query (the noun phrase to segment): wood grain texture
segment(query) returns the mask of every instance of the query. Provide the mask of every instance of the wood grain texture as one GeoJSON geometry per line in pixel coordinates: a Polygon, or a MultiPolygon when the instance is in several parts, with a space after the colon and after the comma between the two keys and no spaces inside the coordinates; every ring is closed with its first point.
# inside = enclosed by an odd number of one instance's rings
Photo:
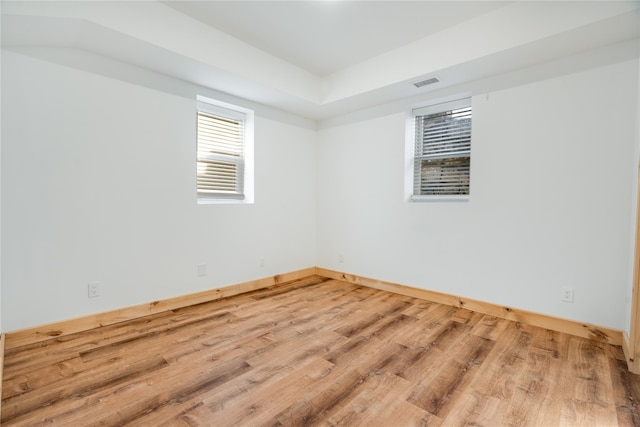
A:
{"type": "MultiPolygon", "coordinates": [[[[3,377],[4,360],[5,346],[5,334],[0,334],[0,384],[2,383],[3,377]]],[[[0,403],[2,400],[2,389],[0,386],[0,403]]],[[[0,421],[2,418],[2,408],[0,404],[0,421]]]]}
{"type": "Polygon", "coordinates": [[[624,343],[624,347],[628,368],[635,373],[640,374],[640,172],[637,177],[639,186],[637,187],[635,245],[633,265],[633,281],[629,335],[624,343]]]}
{"type": "Polygon", "coordinates": [[[237,284],[229,286],[147,303],[82,317],[15,331],[11,331],[6,334],[6,348],[9,349],[75,333],[134,319],[179,308],[228,297],[290,281],[310,276],[316,272],[314,267],[237,284]]]}
{"type": "Polygon", "coordinates": [[[338,280],[343,280],[355,284],[396,293],[448,305],[467,309],[476,312],[518,322],[525,323],[548,329],[566,333],[582,337],[601,341],[616,345],[623,345],[623,332],[619,330],[555,317],[509,307],[504,307],[490,303],[413,287],[383,281],[316,267],[315,271],[317,275],[338,280]]]}
{"type": "Polygon", "coordinates": [[[315,267],[310,268],[202,292],[180,296],[82,317],[24,329],[6,333],[6,345],[8,349],[88,330],[131,320],[157,313],[228,297],[315,275],[348,282],[456,307],[462,307],[477,313],[488,314],[501,318],[529,324],[574,335],[603,341],[616,345],[622,345],[630,368],[634,368],[634,360],[631,340],[621,331],[511,308],[436,292],[377,280],[315,267]]]}
{"type": "Polygon", "coordinates": [[[640,377],[628,372],[622,348],[599,340],[584,338],[468,310],[341,281],[315,276],[257,290],[252,292],[177,309],[6,350],[4,379],[2,385],[2,425],[119,426],[457,426],[461,425],[490,426],[629,426],[640,425],[640,377]]]}

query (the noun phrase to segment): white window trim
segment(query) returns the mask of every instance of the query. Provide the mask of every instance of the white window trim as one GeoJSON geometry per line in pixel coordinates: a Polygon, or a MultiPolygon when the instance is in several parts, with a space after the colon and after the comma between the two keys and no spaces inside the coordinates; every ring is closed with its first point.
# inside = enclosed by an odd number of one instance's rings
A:
{"type": "Polygon", "coordinates": [[[471,94],[459,94],[453,97],[431,101],[432,102],[416,105],[406,111],[405,140],[405,154],[404,199],[407,202],[466,202],[470,201],[470,194],[464,195],[414,195],[414,180],[415,164],[414,160],[415,152],[415,118],[416,114],[421,115],[435,113],[447,110],[442,105],[453,106],[467,106],[472,104],[472,98],[471,94]]]}
{"type": "Polygon", "coordinates": [[[252,110],[203,96],[197,95],[197,107],[196,111],[202,111],[214,114],[220,114],[224,116],[233,116],[233,112],[237,112],[238,116],[229,118],[244,118],[244,136],[245,140],[244,153],[244,198],[204,197],[198,193],[196,187],[196,194],[197,204],[201,205],[218,204],[254,204],[254,112],[252,110]]]}

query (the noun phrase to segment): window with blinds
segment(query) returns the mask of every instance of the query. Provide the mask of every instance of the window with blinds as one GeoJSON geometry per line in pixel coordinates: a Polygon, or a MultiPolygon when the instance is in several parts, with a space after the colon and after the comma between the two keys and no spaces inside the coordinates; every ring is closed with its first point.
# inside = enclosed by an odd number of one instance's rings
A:
{"type": "Polygon", "coordinates": [[[418,199],[422,196],[469,196],[470,184],[471,140],[471,124],[472,112],[470,99],[465,99],[413,110],[415,121],[415,140],[413,190],[413,198],[418,199]]]}
{"type": "Polygon", "coordinates": [[[199,199],[245,199],[244,187],[245,165],[245,129],[246,117],[244,113],[199,101],[198,105],[197,118],[197,193],[199,199]]]}

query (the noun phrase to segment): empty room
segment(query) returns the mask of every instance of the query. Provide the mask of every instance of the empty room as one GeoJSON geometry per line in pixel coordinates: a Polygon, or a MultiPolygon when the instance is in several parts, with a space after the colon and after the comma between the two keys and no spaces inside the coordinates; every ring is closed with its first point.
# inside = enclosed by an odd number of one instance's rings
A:
{"type": "Polygon", "coordinates": [[[640,251],[638,177],[640,158],[640,1],[20,1],[1,1],[0,275],[0,423],[7,426],[457,426],[640,426],[640,251]]]}

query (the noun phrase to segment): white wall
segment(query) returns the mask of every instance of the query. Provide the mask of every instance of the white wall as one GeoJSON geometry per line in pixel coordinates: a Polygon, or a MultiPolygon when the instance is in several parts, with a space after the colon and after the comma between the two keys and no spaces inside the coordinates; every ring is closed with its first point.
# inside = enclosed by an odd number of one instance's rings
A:
{"type": "MultiPolygon", "coordinates": [[[[2,324],[2,264],[1,260],[2,244],[2,223],[1,216],[2,208],[1,210],[2,202],[1,204],[2,198],[1,190],[2,184],[1,185],[2,177],[2,163],[1,159],[2,147],[2,138],[0,134],[0,333],[4,332],[3,331],[2,324]]],[[[0,102],[0,131],[2,128],[2,102],[0,102]]],[[[1,83],[2,77],[2,57],[0,54],[0,81],[1,83]]],[[[2,98],[2,85],[0,84],[0,101],[2,98]]]]}
{"type": "Polygon", "coordinates": [[[152,89],[3,50],[2,57],[2,329],[8,331],[236,283],[315,265],[315,192],[315,165],[316,131],[312,128],[282,122],[256,111],[255,132],[255,205],[197,205],[195,193],[195,94],[187,97],[152,89]],[[88,299],[87,283],[100,281],[101,297],[88,299]],[[197,278],[197,264],[207,263],[208,276],[197,278]],[[260,267],[260,258],[265,258],[265,267],[260,267]]]}
{"type": "Polygon", "coordinates": [[[637,130],[638,60],[630,61],[524,85],[475,96],[471,200],[466,203],[404,203],[403,196],[405,121],[409,104],[365,120],[366,111],[334,121],[342,124],[318,130],[299,118],[261,108],[256,109],[256,203],[252,205],[197,205],[195,198],[194,90],[190,85],[96,58],[79,58],[66,52],[41,54],[47,61],[5,50],[2,55],[2,175],[1,322],[3,332],[264,277],[313,265],[626,330],[625,309],[630,283],[630,239],[637,130]],[[560,287],[575,287],[575,304],[560,302],[560,287]],[[88,300],[86,285],[93,280],[101,283],[101,297],[88,300]],[[209,275],[198,279],[196,265],[207,263],[209,275]]]}
{"type": "Polygon", "coordinates": [[[629,284],[631,204],[633,181],[637,106],[638,60],[633,60],[473,97],[473,124],[471,198],[469,202],[407,203],[403,200],[403,188],[406,110],[374,118],[320,129],[318,143],[318,265],[327,268],[610,327],[625,329],[625,301],[629,284]],[[562,286],[575,287],[575,303],[560,302],[562,286]]]}

